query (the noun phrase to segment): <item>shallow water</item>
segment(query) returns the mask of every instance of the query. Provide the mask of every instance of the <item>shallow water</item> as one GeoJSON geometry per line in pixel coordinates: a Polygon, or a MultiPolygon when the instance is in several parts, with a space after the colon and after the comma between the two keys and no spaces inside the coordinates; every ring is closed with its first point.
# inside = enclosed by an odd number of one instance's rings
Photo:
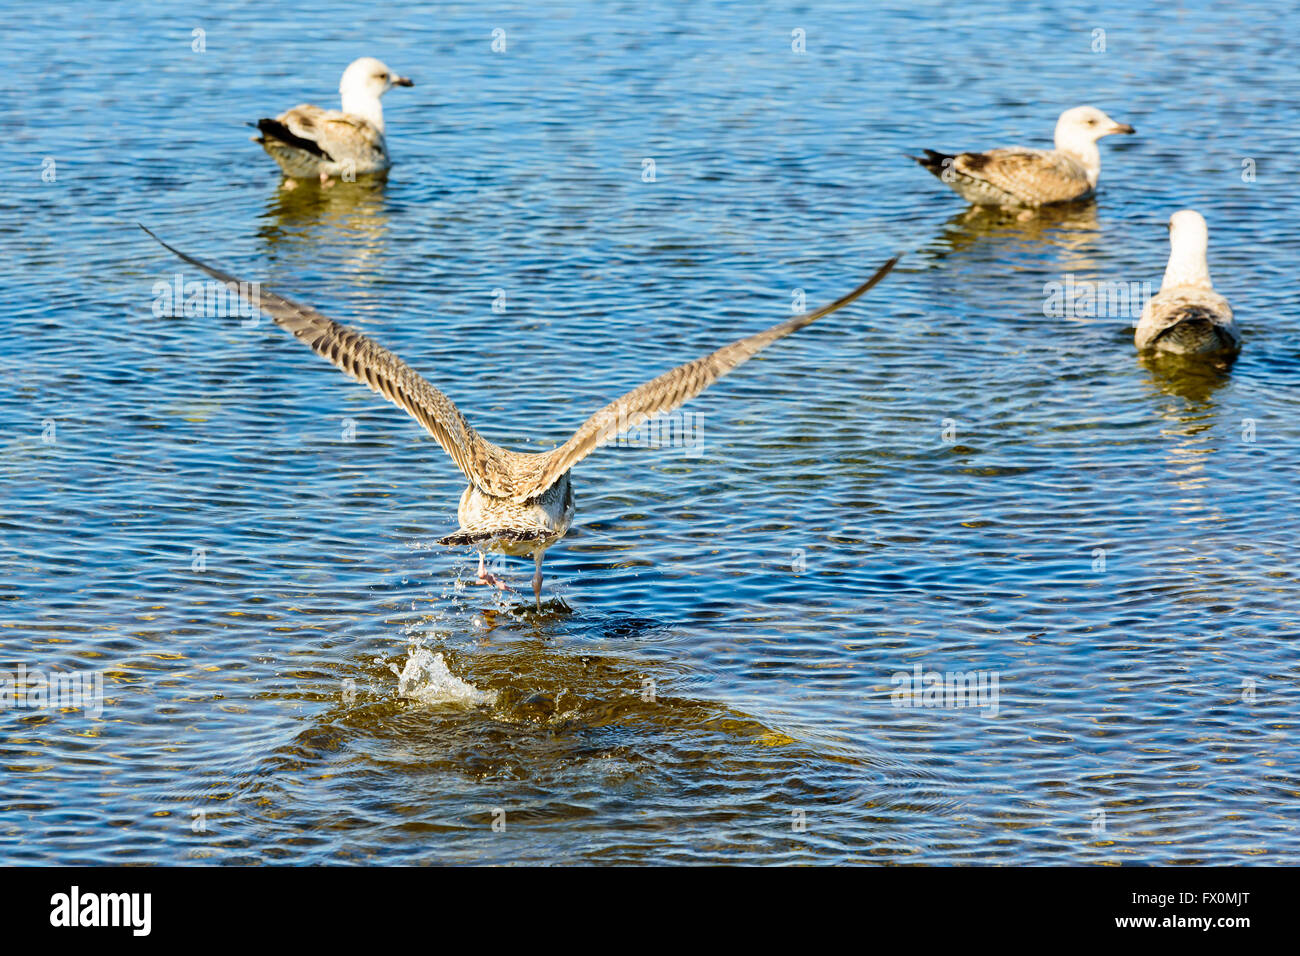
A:
{"type": "MultiPolygon", "coordinates": [[[[1283,3],[1109,8],[1083,17],[1069,4],[834,3],[762,11],[740,4],[440,6],[397,14],[324,0],[300,11],[227,3],[201,21],[155,4],[53,5],[0,31],[10,175],[0,198],[0,404],[0,667],[102,674],[103,709],[0,709],[0,860],[7,862],[707,862],[1298,863],[1296,475],[1300,314],[1295,289],[1296,31],[1283,3]],[[564,439],[592,410],[653,374],[786,317],[799,288],[813,307],[851,288],[898,249],[910,254],[869,297],[775,346],[685,407],[700,416],[703,449],[607,447],[577,467],[575,529],[547,555],[544,610],[473,585],[474,556],[442,550],[463,481],[415,423],[263,320],[155,316],[153,285],[185,271],[134,225],[360,327],[428,374],[492,440],[540,451],[564,439]],[[1066,280],[1160,283],[1169,213],[1191,204],[1210,221],[1212,275],[1234,305],[1247,342],[1235,367],[1194,373],[1139,362],[1128,316],[1045,317],[1048,284],[1066,280]],[[1098,202],[1031,221],[977,215],[905,156],[919,150],[1048,143],[1057,112],[1087,100],[1139,131],[1105,140],[1098,202]],[[332,105],[339,71],[367,52],[417,81],[385,98],[394,168],[386,183],[285,190],[244,123],[307,99],[332,105]],[[895,706],[896,673],[983,672],[998,690],[980,706],[895,706]]],[[[502,572],[526,593],[532,562],[510,558],[502,572]]]]}

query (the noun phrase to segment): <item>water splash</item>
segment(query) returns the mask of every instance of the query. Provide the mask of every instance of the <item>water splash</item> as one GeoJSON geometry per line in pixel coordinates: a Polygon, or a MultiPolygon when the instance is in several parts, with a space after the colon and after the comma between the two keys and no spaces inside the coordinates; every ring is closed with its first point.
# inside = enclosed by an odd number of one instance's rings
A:
{"type": "Polygon", "coordinates": [[[442,653],[435,653],[421,646],[412,650],[399,676],[398,696],[418,701],[427,704],[471,707],[496,702],[496,691],[482,691],[451,673],[444,660],[442,653]]]}

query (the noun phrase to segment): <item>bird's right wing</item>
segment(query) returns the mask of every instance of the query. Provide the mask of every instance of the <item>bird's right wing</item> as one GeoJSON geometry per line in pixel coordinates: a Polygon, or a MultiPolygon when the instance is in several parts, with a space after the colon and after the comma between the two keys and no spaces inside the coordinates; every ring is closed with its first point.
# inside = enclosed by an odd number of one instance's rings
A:
{"type": "Polygon", "coordinates": [[[264,136],[327,161],[354,164],[358,171],[366,171],[377,164],[382,165],[386,149],[382,132],[366,118],[334,110],[327,110],[305,104],[290,109],[274,119],[260,119],[256,126],[264,136]]]}
{"type": "Polygon", "coordinates": [[[591,452],[656,414],[672,410],[700,393],[717,380],[777,340],[848,304],[863,295],[889,273],[900,257],[895,256],[882,265],[865,283],[827,306],[802,314],[754,335],[738,340],[696,360],[673,369],[617,399],[590,417],[565,444],[537,458],[542,460],[540,469],[516,489],[515,496],[520,499],[540,494],[591,452]]]}
{"type": "MultiPolygon", "coordinates": [[[[451,400],[394,354],[362,334],[331,319],[311,307],[291,301],[259,286],[257,290],[258,304],[278,324],[353,379],[371,388],[414,417],[432,436],[473,484],[492,495],[510,496],[512,489],[500,464],[507,452],[478,434],[451,400]]],[[[141,225],[144,231],[175,255],[239,292],[241,280],[175,249],[141,225]]]]}
{"type": "Polygon", "coordinates": [[[324,141],[326,111],[312,105],[304,104],[286,111],[274,119],[264,118],[258,120],[256,127],[263,136],[327,161],[335,160],[324,141]]]}

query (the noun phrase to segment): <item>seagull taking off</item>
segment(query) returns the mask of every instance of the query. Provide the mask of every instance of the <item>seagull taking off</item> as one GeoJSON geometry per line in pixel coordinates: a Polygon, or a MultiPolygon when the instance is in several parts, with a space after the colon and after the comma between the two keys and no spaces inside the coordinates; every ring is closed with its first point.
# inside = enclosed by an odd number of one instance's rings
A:
{"type": "Polygon", "coordinates": [[[925,149],[926,157],[912,157],[969,202],[979,205],[1036,207],[1053,203],[1083,200],[1091,197],[1095,191],[1100,171],[1100,155],[1097,142],[1101,137],[1117,133],[1133,134],[1133,126],[1114,121],[1103,112],[1091,106],[1081,106],[1067,110],[1060,115],[1055,132],[1055,149],[1048,150],[1013,147],[949,155],[925,149]]]}
{"type": "Polygon", "coordinates": [[[1207,264],[1208,230],[1205,219],[1195,210],[1183,210],[1173,214],[1169,222],[1171,253],[1159,292],[1144,307],[1135,334],[1137,349],[1186,355],[1234,353],[1240,349],[1240,337],[1228,301],[1213,289],[1207,264]]]}
{"type": "MultiPolygon", "coordinates": [[[[312,308],[259,288],[259,305],[275,322],[353,379],[370,387],[416,419],[433,437],[470,481],[458,505],[459,530],[440,540],[440,544],[474,546],[480,553],[478,583],[505,586],[484,569],[483,554],[488,551],[535,558],[536,570],[531,582],[539,609],[544,551],[566,535],[575,511],[569,470],[599,447],[655,415],[676,408],[774,342],[853,302],[887,275],[900,257],[886,261],[865,283],[827,306],[801,314],[666,372],[626,394],[590,416],[565,443],[546,453],[522,453],[503,448],[481,436],[447,397],[393,353],[357,331],[331,319],[312,308]]],[[[147,233],[175,255],[237,291],[241,280],[170,247],[146,228],[147,233]]]]}
{"type": "Polygon", "coordinates": [[[391,165],[384,137],[384,120],[380,97],[394,86],[412,87],[414,81],[396,74],[380,61],[370,56],[353,61],[343,73],[340,83],[341,110],[327,110],[308,104],[296,106],[273,119],[263,118],[255,124],[261,135],[255,139],[280,166],[285,175],[291,178],[318,178],[325,184],[332,175],[346,177],[384,171],[391,165]]]}

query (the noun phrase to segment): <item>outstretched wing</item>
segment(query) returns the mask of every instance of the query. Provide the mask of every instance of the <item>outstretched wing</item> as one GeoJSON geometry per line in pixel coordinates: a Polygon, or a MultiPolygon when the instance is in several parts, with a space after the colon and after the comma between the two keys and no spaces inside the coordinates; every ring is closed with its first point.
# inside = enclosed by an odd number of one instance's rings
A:
{"type": "Polygon", "coordinates": [[[713,383],[772,343],[843,307],[864,294],[888,274],[900,257],[896,256],[880,267],[868,281],[834,302],[817,310],[802,314],[764,331],[729,344],[708,355],[673,369],[621,397],[590,417],[565,444],[544,455],[543,468],[523,487],[517,488],[515,496],[532,497],[544,491],[592,451],[655,414],[672,410],[700,393],[713,383]]]}
{"type": "MultiPolygon", "coordinates": [[[[363,335],[308,307],[258,287],[258,304],[278,324],[353,379],[371,388],[414,417],[432,436],[473,484],[490,495],[511,496],[512,488],[501,464],[508,453],[477,433],[450,399],[394,354],[363,335]]],[[[141,225],[142,229],[175,255],[239,292],[241,280],[175,249],[141,225]]]]}

